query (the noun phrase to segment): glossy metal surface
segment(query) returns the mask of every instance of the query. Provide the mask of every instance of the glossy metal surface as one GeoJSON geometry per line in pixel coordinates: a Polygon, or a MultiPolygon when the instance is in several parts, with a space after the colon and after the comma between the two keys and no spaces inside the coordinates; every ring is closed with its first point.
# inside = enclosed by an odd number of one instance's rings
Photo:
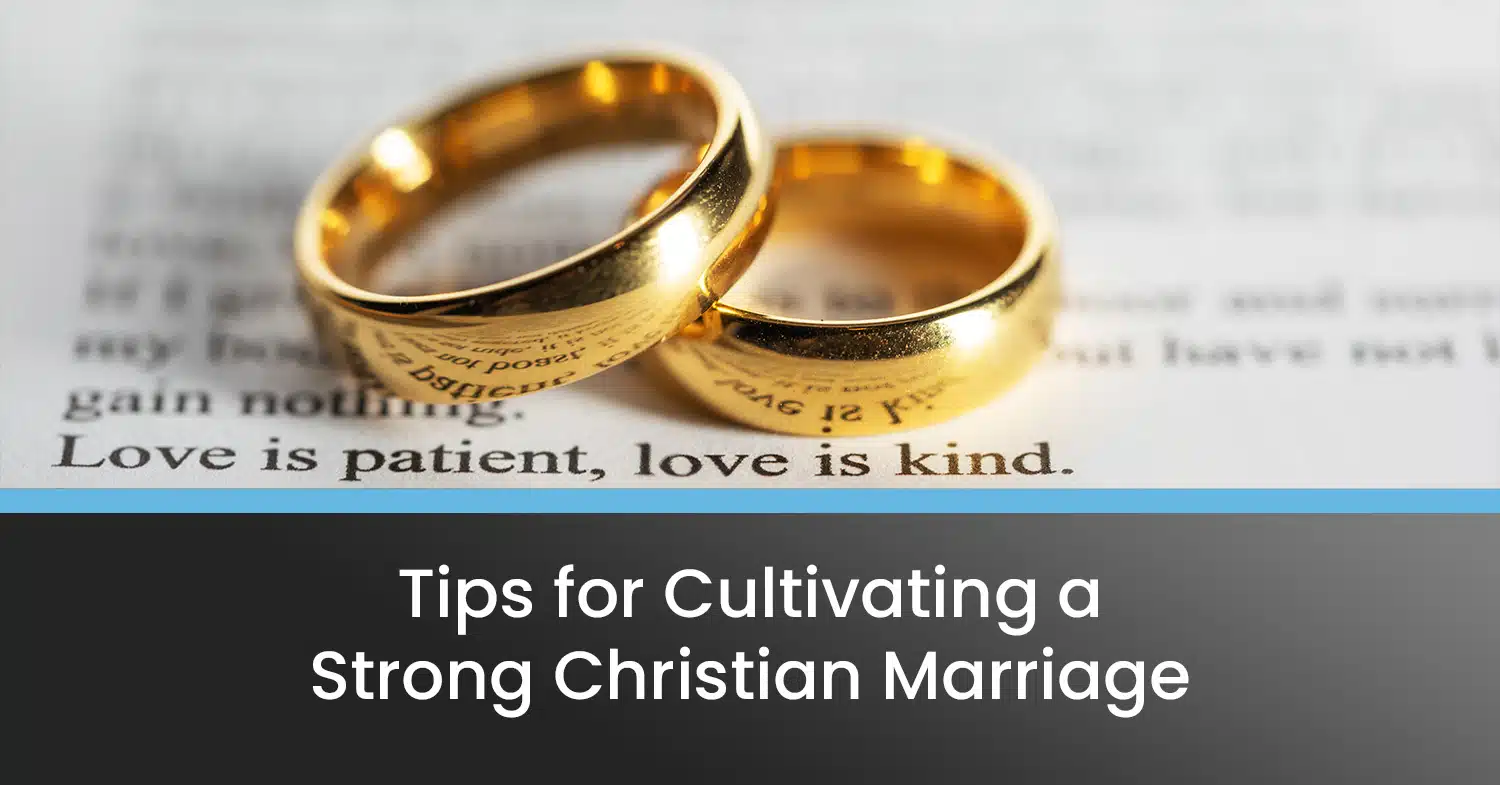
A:
{"type": "Polygon", "coordinates": [[[569,63],[469,90],[429,111],[376,132],[314,184],[295,226],[295,258],[313,320],[359,376],[397,396],[430,403],[465,403],[510,397],[571,383],[623,362],[691,323],[725,292],[751,261],[770,221],[772,154],[737,83],[715,65],[695,59],[653,53],[616,55],[569,63]],[[422,296],[390,296],[361,288],[383,256],[427,218],[476,188],[547,156],[596,145],[671,139],[699,145],[693,172],[652,210],[619,233],[574,256],[527,275],[470,290],[422,296]]]}
{"type": "MultiPolygon", "coordinates": [[[[1046,348],[1059,295],[1055,218],[1045,196],[1019,172],[950,153],[917,140],[809,139],[783,142],[777,156],[778,217],[768,243],[800,233],[813,233],[852,243],[927,272],[942,271],[961,283],[968,295],[935,307],[889,318],[842,321],[795,319],[720,304],[652,355],[666,370],[709,407],[734,420],[771,431],[812,435],[859,435],[906,429],[938,422],[983,404],[1020,379],[1046,348]]],[[[640,205],[646,209],[666,195],[674,181],[667,181],[640,205]]]]}

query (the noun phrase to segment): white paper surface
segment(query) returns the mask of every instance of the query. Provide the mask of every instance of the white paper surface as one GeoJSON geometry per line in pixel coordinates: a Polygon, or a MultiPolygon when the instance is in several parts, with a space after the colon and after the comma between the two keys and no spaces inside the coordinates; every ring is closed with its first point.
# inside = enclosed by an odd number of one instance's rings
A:
{"type": "MultiPolygon", "coordinates": [[[[1500,6],[1492,2],[1015,2],[657,3],[317,2],[207,3],[10,4],[0,11],[0,259],[0,486],[887,487],[1492,486],[1500,482],[1500,6]],[[332,418],[325,411],[340,376],[299,362],[308,330],[293,298],[287,234],[304,187],[354,140],[445,89],[540,58],[657,42],[715,57],[740,79],[773,134],[851,127],[918,132],[997,152],[1029,169],[1051,194],[1061,218],[1068,306],[1056,329],[1057,354],[1001,400],[959,419],[919,431],[831,442],[747,431],[700,413],[630,366],[564,389],[504,402],[499,423],[446,418],[332,418]],[[1046,443],[1051,474],[901,475],[901,453],[999,452],[1011,460],[1046,443]],[[436,448],[556,454],[559,472],[464,473],[435,471],[430,452],[436,448]],[[786,455],[787,473],[767,478],[741,467],[726,477],[705,455],[786,455]],[[822,453],[865,455],[863,476],[819,476],[822,453]],[[386,466],[347,482],[350,450],[378,451],[386,466]],[[690,453],[706,468],[689,478],[662,475],[661,459],[690,453]],[[156,391],[187,392],[191,413],[151,413],[156,391]],[[247,390],[278,396],[279,416],[241,413],[247,390]],[[287,471],[291,449],[310,448],[316,469],[287,471]],[[214,355],[231,334],[243,349],[234,362],[214,355]],[[656,471],[638,474],[641,443],[650,443],[656,471]],[[274,436],[282,469],[263,469],[274,436]],[[147,412],[118,413],[134,392],[147,412]],[[71,434],[76,465],[58,467],[71,434]],[[318,405],[325,413],[298,417],[285,409],[318,405]],[[242,356],[251,344],[267,348],[265,361],[242,356]]],[[[617,221],[626,204],[552,189],[522,243],[585,243],[617,221]]]]}

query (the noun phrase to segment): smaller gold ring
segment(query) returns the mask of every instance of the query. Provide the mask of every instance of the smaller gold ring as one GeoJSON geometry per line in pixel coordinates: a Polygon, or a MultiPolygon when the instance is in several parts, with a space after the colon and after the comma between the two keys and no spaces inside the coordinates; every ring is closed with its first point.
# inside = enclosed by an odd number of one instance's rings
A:
{"type": "Polygon", "coordinates": [[[463,91],[429,110],[383,128],[324,174],[312,188],[294,226],[295,257],[305,300],[318,330],[359,377],[389,393],[418,402],[456,404],[489,401],[569,384],[626,361],[694,321],[735,282],[753,257],[770,219],[772,152],[739,85],[715,64],[677,54],[613,54],[561,64],[463,91]],[[378,262],[428,218],[489,182],[553,155],[593,145],[681,140],[698,151],[691,173],[662,203],[613,236],[538,271],[473,289],[418,296],[387,295],[362,288],[378,262]]]}
{"type": "MultiPolygon", "coordinates": [[[[958,415],[986,402],[1019,380],[1044,352],[1060,297],[1056,224],[1051,207],[1040,189],[1013,167],[979,162],[918,140],[811,138],[782,142],[777,151],[777,221],[767,241],[773,247],[787,236],[809,233],[860,243],[878,252],[900,247],[914,251],[902,264],[965,272],[963,295],[938,306],[886,318],[828,321],[782,317],[722,302],[652,355],[671,375],[711,409],[732,420],[775,432],[833,436],[871,434],[924,426],[958,415]]],[[[670,179],[640,203],[643,210],[668,189],[670,179]]]]}

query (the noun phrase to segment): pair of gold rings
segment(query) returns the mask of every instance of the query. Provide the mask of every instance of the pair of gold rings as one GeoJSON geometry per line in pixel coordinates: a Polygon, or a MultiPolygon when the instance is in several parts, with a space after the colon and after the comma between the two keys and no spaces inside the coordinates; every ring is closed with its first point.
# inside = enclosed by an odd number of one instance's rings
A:
{"type": "Polygon", "coordinates": [[[655,346],[659,364],[712,410],[748,425],[786,433],[856,435],[922,426],[970,410],[1014,383],[1044,351],[1058,299],[1055,221],[1044,195],[1018,171],[911,139],[826,137],[786,139],[774,146],[763,136],[743,91],[730,75],[703,59],[654,53],[599,56],[480,86],[376,133],[316,181],[296,222],[294,251],[306,301],[319,331],[358,376],[388,393],[421,403],[481,403],[564,386],[613,367],[655,346]],[[419,296],[384,295],[365,289],[378,262],[433,215],[477,188],[544,158],[585,147],[644,141],[687,141],[697,154],[641,198],[627,227],[589,248],[532,273],[477,288],[419,296]],[[720,302],[754,259],[767,237],[813,236],[854,245],[956,285],[962,295],[943,304],[888,318],[830,321],[789,318],[720,302]]]}

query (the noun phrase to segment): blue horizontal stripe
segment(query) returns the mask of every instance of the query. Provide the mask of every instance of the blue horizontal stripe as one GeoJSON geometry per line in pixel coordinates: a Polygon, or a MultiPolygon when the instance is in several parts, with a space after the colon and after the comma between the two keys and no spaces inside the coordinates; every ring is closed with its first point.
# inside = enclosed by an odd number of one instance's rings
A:
{"type": "Polygon", "coordinates": [[[0,489],[0,512],[187,512],[426,512],[449,513],[494,512],[549,513],[1101,513],[1500,513],[1500,489],[1411,490],[1259,489],[1074,489],[1062,490],[958,489],[529,489],[0,489]]]}

